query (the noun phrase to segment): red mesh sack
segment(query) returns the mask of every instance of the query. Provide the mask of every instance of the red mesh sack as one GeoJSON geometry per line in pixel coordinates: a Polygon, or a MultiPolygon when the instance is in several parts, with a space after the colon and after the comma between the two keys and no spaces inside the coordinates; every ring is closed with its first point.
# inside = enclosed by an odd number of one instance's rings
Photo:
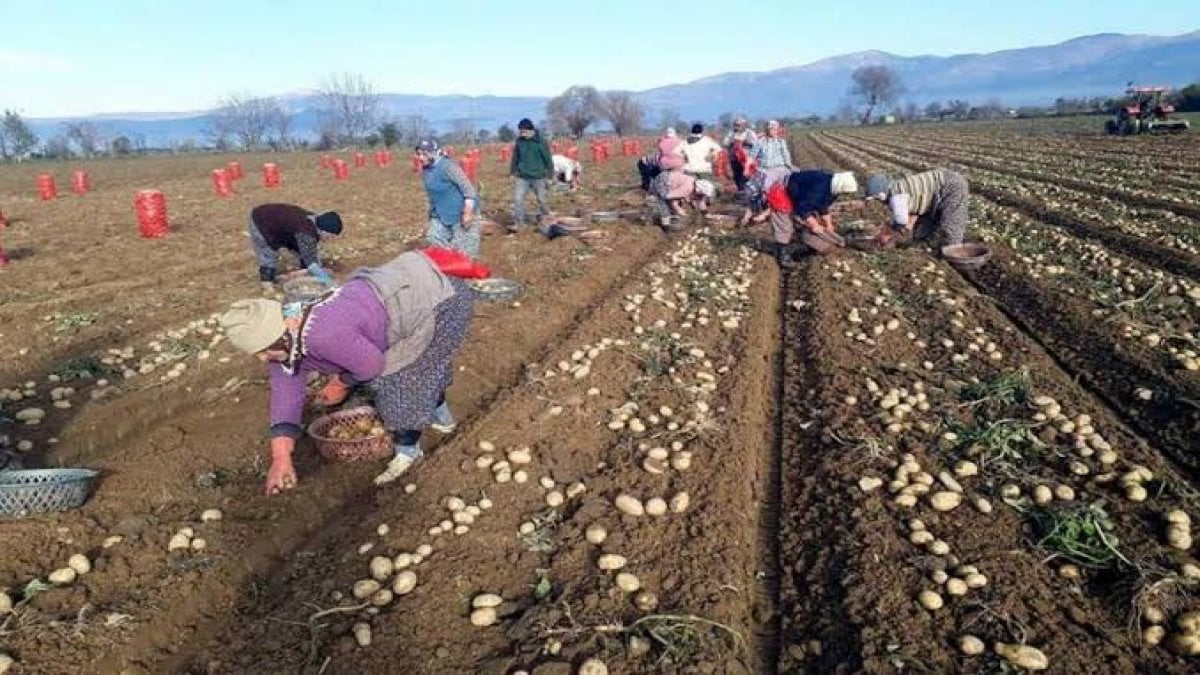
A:
{"type": "Polygon", "coordinates": [[[155,190],[143,190],[136,194],[134,202],[140,236],[147,238],[155,238],[164,236],[169,233],[165,197],[162,192],[155,190]]]}
{"type": "Polygon", "coordinates": [[[423,254],[443,273],[450,276],[467,279],[486,279],[492,275],[489,267],[472,259],[459,251],[438,247],[429,247],[421,250],[423,254]]]}

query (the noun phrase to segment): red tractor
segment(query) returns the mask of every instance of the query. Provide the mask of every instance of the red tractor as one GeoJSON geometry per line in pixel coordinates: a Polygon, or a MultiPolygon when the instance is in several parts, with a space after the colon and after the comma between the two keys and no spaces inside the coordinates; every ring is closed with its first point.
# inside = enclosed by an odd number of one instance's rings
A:
{"type": "Polygon", "coordinates": [[[1150,86],[1136,87],[1131,85],[1125,93],[1133,100],[1128,104],[1119,108],[1115,117],[1105,123],[1105,131],[1110,135],[1133,135],[1143,133],[1180,133],[1188,130],[1190,125],[1187,120],[1170,117],[1175,113],[1174,107],[1162,100],[1164,95],[1170,91],[1168,87],[1150,86]]]}

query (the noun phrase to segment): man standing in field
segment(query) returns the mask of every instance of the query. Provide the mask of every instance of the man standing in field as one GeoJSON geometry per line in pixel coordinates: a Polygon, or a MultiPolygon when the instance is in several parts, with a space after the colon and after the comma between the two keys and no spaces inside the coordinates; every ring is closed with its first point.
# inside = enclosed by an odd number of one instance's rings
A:
{"type": "Polygon", "coordinates": [[[427,243],[432,246],[456,250],[474,259],[480,258],[481,227],[476,217],[480,210],[478,192],[460,165],[442,154],[436,141],[428,139],[419,142],[415,148],[416,155],[421,166],[421,177],[430,204],[427,243]]]}
{"type": "Polygon", "coordinates": [[[335,211],[317,214],[296,205],[277,203],[258,205],[249,214],[249,233],[254,253],[259,266],[260,281],[266,284],[274,282],[278,274],[278,250],[287,249],[296,255],[302,267],[315,277],[327,282],[332,280],[331,275],[320,266],[319,243],[321,239],[340,235],[343,225],[340,217],[335,211]]]}
{"type": "Polygon", "coordinates": [[[547,179],[553,175],[554,168],[550,147],[535,128],[530,118],[523,118],[518,124],[518,137],[515,141],[510,166],[510,175],[516,179],[514,194],[514,221],[508,229],[511,233],[526,228],[525,217],[525,201],[528,194],[532,189],[536,199],[540,216],[546,216],[550,214],[547,186],[547,179]]]}

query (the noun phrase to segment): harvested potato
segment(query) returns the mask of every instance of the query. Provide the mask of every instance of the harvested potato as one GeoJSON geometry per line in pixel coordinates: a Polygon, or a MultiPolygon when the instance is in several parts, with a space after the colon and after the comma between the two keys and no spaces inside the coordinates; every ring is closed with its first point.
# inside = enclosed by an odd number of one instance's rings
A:
{"type": "Polygon", "coordinates": [[[1166,630],[1163,626],[1157,625],[1151,625],[1144,629],[1142,633],[1142,642],[1148,646],[1156,646],[1161,643],[1166,635],[1166,630]]]}
{"type": "Polygon", "coordinates": [[[397,596],[401,596],[406,595],[412,591],[417,584],[418,579],[416,573],[410,570],[404,570],[397,574],[393,582],[392,591],[397,596]]]}
{"type": "Polygon", "coordinates": [[[494,607],[500,606],[504,601],[500,595],[492,593],[483,593],[475,596],[472,600],[472,608],[476,609],[494,607]]]}
{"type": "Polygon", "coordinates": [[[213,522],[223,520],[223,514],[221,510],[213,508],[203,511],[200,517],[201,522],[213,522]]]}
{"type": "Polygon", "coordinates": [[[175,533],[169,541],[168,546],[168,551],[172,551],[184,549],[189,549],[191,542],[191,538],[182,533],[175,533]]]}
{"type": "Polygon", "coordinates": [[[3,675],[9,671],[15,663],[15,659],[7,654],[0,652],[0,675],[3,675]]]}
{"type": "Polygon", "coordinates": [[[47,578],[50,583],[57,586],[64,586],[72,584],[76,580],[77,572],[73,569],[69,567],[65,567],[56,570],[50,573],[47,578]]]}
{"type": "Polygon", "coordinates": [[[956,492],[943,491],[934,493],[928,499],[935,510],[942,512],[947,512],[956,508],[962,502],[962,495],[956,492]]]}
{"type": "Polygon", "coordinates": [[[206,539],[197,537],[191,541],[191,549],[195,551],[199,551],[205,549],[207,545],[206,539]]]}
{"type": "Polygon", "coordinates": [[[493,625],[498,621],[498,615],[495,607],[484,607],[473,610],[470,615],[470,621],[472,625],[479,627],[485,627],[493,625]]]}
{"type": "Polygon", "coordinates": [[[609,670],[606,664],[600,660],[595,658],[591,658],[583,662],[577,672],[577,675],[608,675],[609,670]]]}
{"type": "Polygon", "coordinates": [[[634,603],[637,608],[644,612],[651,612],[657,609],[659,600],[654,592],[646,591],[641,591],[634,599],[634,603]]]}
{"type": "Polygon", "coordinates": [[[1185,634],[1191,634],[1196,635],[1200,634],[1200,610],[1183,613],[1176,618],[1176,624],[1180,631],[1185,634]]]}
{"type": "Polygon", "coordinates": [[[0,592],[0,615],[6,614],[12,611],[13,606],[13,602],[10,596],[4,592],[0,592]]]}
{"type": "Polygon", "coordinates": [[[654,516],[661,516],[667,513],[668,509],[668,505],[666,501],[659,497],[654,497],[646,501],[644,509],[646,514],[654,516]]]}
{"type": "Polygon", "coordinates": [[[86,555],[80,554],[73,554],[68,560],[68,566],[78,574],[81,575],[89,573],[92,569],[92,565],[91,562],[86,555]]]}
{"type": "Polygon", "coordinates": [[[623,592],[630,593],[637,592],[641,587],[641,583],[637,576],[631,573],[625,572],[620,572],[616,578],[616,584],[623,592]]]}
{"type": "Polygon", "coordinates": [[[614,502],[617,509],[623,513],[633,516],[641,516],[645,514],[645,509],[641,501],[634,497],[627,494],[622,494],[617,497],[614,502]]]}
{"type": "Polygon", "coordinates": [[[960,650],[964,655],[971,656],[979,655],[984,653],[986,647],[983,641],[974,635],[967,634],[959,637],[959,646],[960,650]]]}
{"type": "Polygon", "coordinates": [[[360,647],[366,647],[370,646],[372,639],[372,633],[370,625],[363,622],[355,623],[352,629],[353,635],[356,642],[360,647]]]}
{"type": "Polygon", "coordinates": [[[391,603],[394,597],[393,592],[387,589],[381,589],[369,597],[371,604],[377,607],[384,607],[391,603]]]}
{"type": "Polygon", "coordinates": [[[622,569],[627,563],[627,559],[623,556],[615,554],[602,554],[597,561],[597,565],[600,570],[611,571],[622,569]]]}
{"type": "Polygon", "coordinates": [[[676,513],[683,513],[690,507],[690,495],[686,492],[679,492],[671,498],[670,503],[671,510],[676,513]]]}
{"type": "Polygon", "coordinates": [[[917,599],[920,605],[928,610],[932,611],[940,609],[944,606],[944,602],[941,596],[936,592],[928,590],[923,590],[918,594],[917,599]]]}
{"type": "Polygon", "coordinates": [[[996,654],[1017,667],[1027,670],[1046,670],[1049,664],[1048,659],[1041,650],[1027,645],[1017,645],[998,642],[993,647],[996,654]]]}
{"type": "Polygon", "coordinates": [[[376,556],[370,561],[369,566],[370,574],[372,578],[380,582],[387,580],[395,570],[395,563],[390,559],[383,556],[376,556]]]}
{"type": "Polygon", "coordinates": [[[363,579],[356,582],[353,586],[352,593],[355,598],[361,601],[367,599],[381,588],[379,581],[372,579],[363,579]]]}
{"type": "Polygon", "coordinates": [[[588,542],[597,545],[601,544],[607,539],[607,531],[601,524],[590,524],[586,530],[585,535],[588,542]]]}

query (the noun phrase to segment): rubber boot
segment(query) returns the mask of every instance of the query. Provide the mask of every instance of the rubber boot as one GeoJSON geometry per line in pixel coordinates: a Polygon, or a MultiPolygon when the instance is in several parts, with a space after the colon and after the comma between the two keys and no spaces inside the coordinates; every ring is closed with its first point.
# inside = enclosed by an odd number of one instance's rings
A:
{"type": "Polygon", "coordinates": [[[453,432],[457,426],[452,414],[446,402],[442,402],[435,409],[432,416],[431,427],[438,432],[445,434],[449,434],[453,432]]]}
{"type": "Polygon", "coordinates": [[[795,262],[792,257],[787,245],[777,242],[775,245],[775,256],[780,267],[784,269],[789,269],[795,267],[795,262]]]}

